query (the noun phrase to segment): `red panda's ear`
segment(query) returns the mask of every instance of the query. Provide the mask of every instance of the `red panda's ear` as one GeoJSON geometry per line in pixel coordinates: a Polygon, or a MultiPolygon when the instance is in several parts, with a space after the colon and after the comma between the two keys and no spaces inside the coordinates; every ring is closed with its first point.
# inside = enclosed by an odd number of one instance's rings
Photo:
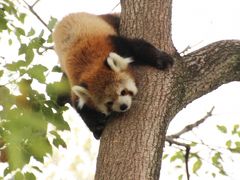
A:
{"type": "Polygon", "coordinates": [[[133,60],[133,59],[129,57],[127,58],[122,57],[119,55],[113,52],[112,51],[109,55],[109,57],[107,59],[107,63],[108,65],[113,71],[118,72],[125,70],[128,68],[128,64],[134,61],[133,60]]]}
{"type": "Polygon", "coordinates": [[[80,109],[84,106],[83,105],[87,102],[87,100],[90,96],[89,92],[88,91],[85,87],[76,85],[72,87],[72,90],[75,95],[79,97],[79,100],[78,105],[80,109]]]}

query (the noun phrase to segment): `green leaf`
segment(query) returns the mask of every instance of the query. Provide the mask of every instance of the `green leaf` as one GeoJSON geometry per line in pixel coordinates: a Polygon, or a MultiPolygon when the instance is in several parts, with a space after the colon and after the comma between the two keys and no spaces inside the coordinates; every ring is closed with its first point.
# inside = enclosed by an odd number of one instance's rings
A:
{"type": "Polygon", "coordinates": [[[239,125],[237,124],[235,125],[234,126],[232,132],[233,135],[237,133],[239,128],[239,125]]]}
{"type": "Polygon", "coordinates": [[[47,85],[47,90],[46,88],[47,93],[51,98],[51,99],[56,101],[58,97],[63,96],[69,95],[71,91],[70,86],[69,88],[69,84],[67,80],[67,78],[65,81],[63,78],[61,82],[55,82],[47,85]]]}
{"type": "Polygon", "coordinates": [[[10,64],[6,64],[6,68],[11,71],[17,71],[22,67],[26,66],[27,65],[25,61],[21,60],[18,61],[10,64]]]}
{"type": "Polygon", "coordinates": [[[24,180],[25,179],[23,174],[22,173],[18,171],[15,175],[14,178],[14,180],[24,180]]]}
{"type": "Polygon", "coordinates": [[[16,34],[22,35],[25,36],[25,32],[24,29],[17,27],[16,30],[16,34]]]}
{"type": "Polygon", "coordinates": [[[33,39],[32,39],[30,43],[29,42],[29,47],[33,49],[38,49],[44,45],[42,44],[46,41],[44,39],[40,37],[41,38],[38,37],[33,39]]]}
{"type": "Polygon", "coordinates": [[[8,29],[7,22],[8,22],[4,17],[0,16],[0,32],[2,32],[4,30],[8,29]]]}
{"type": "Polygon", "coordinates": [[[57,19],[52,17],[51,16],[49,23],[48,24],[48,28],[52,30],[57,22],[57,19]]]}
{"type": "Polygon", "coordinates": [[[178,159],[184,162],[185,160],[184,155],[182,151],[180,151],[176,152],[170,159],[170,162],[172,162],[178,159]]]}
{"type": "Polygon", "coordinates": [[[227,148],[230,149],[232,144],[232,141],[230,140],[229,139],[226,143],[227,148]]]}
{"type": "MultiPolygon", "coordinates": [[[[3,106],[3,107],[5,111],[10,109],[15,102],[15,96],[11,94],[10,93],[9,89],[7,87],[3,86],[1,87],[0,88],[0,95],[2,95],[4,96],[1,96],[0,101],[0,105],[3,106]]],[[[4,117],[0,117],[3,119],[4,119],[4,117]]],[[[5,116],[7,115],[5,114],[4,114],[5,116]]]]}
{"type": "Polygon", "coordinates": [[[42,30],[38,36],[40,38],[42,38],[44,34],[44,30],[42,30]]]}
{"type": "Polygon", "coordinates": [[[30,64],[31,63],[33,59],[35,54],[34,53],[33,49],[28,47],[25,53],[25,58],[27,63],[30,64]]]}
{"type": "Polygon", "coordinates": [[[216,176],[216,173],[212,173],[212,175],[215,179],[216,176]]]}
{"type": "Polygon", "coordinates": [[[202,165],[202,161],[200,159],[196,159],[198,160],[194,163],[193,168],[193,173],[196,174],[199,169],[200,169],[202,165]]]}
{"type": "Polygon", "coordinates": [[[216,152],[218,153],[214,153],[216,154],[212,157],[212,161],[213,165],[214,165],[218,164],[221,156],[220,152],[216,152]]]}
{"type": "Polygon", "coordinates": [[[164,160],[165,159],[168,157],[168,154],[164,154],[162,159],[164,160]]]}
{"type": "Polygon", "coordinates": [[[21,55],[26,53],[27,49],[27,45],[25,44],[21,44],[20,49],[19,47],[18,55],[21,55]]]}
{"type": "Polygon", "coordinates": [[[27,37],[33,36],[35,33],[35,31],[32,27],[31,30],[28,32],[27,37]]]}
{"type": "Polygon", "coordinates": [[[223,133],[227,133],[227,128],[225,126],[221,125],[217,125],[218,130],[222,132],[223,133]]]}
{"type": "Polygon", "coordinates": [[[54,66],[52,70],[52,72],[57,72],[62,73],[62,70],[60,66],[54,66]]]}
{"type": "MultiPolygon", "coordinates": [[[[15,170],[19,168],[21,169],[25,164],[29,163],[30,158],[25,158],[24,154],[23,153],[21,143],[22,143],[22,139],[19,139],[22,137],[18,136],[18,135],[17,131],[13,131],[14,133],[13,135],[9,135],[5,137],[7,142],[9,142],[8,149],[9,158],[8,160],[10,169],[13,170],[15,170]]],[[[16,130],[16,127],[14,127],[14,130],[16,130]]]]}
{"type": "Polygon", "coordinates": [[[0,77],[3,75],[4,71],[2,70],[0,70],[0,77]]]}
{"type": "Polygon", "coordinates": [[[194,147],[198,144],[195,142],[191,142],[190,146],[193,147],[194,147]]]}
{"type": "Polygon", "coordinates": [[[45,83],[45,78],[46,80],[44,73],[45,72],[48,70],[45,66],[41,65],[36,65],[34,66],[27,71],[27,72],[31,78],[37,79],[40,83],[45,83]]]}
{"type": "Polygon", "coordinates": [[[27,172],[27,173],[24,174],[25,178],[25,180],[36,180],[36,178],[34,174],[32,173],[27,172]]]}
{"type": "Polygon", "coordinates": [[[43,172],[40,168],[36,166],[32,166],[32,168],[40,172],[40,173],[44,173],[43,172]]]}
{"type": "Polygon", "coordinates": [[[240,142],[238,141],[236,142],[235,143],[236,147],[239,148],[240,148],[240,142]]]}
{"type": "Polygon", "coordinates": [[[62,115],[63,114],[57,113],[59,114],[54,114],[54,116],[52,118],[46,119],[51,123],[59,130],[70,130],[70,128],[68,124],[64,119],[62,115]]]}
{"type": "Polygon", "coordinates": [[[8,42],[9,46],[11,46],[13,42],[12,39],[9,39],[8,42]]]}
{"type": "Polygon", "coordinates": [[[10,172],[11,174],[11,171],[9,167],[8,166],[5,170],[4,168],[4,176],[7,176],[10,172]]]}
{"type": "Polygon", "coordinates": [[[20,91],[23,96],[28,97],[30,93],[32,90],[31,86],[32,80],[24,79],[22,79],[18,84],[19,89],[20,91]]]}
{"type": "Polygon", "coordinates": [[[26,15],[25,13],[20,13],[19,18],[20,22],[24,23],[26,15]]]}
{"type": "Polygon", "coordinates": [[[179,175],[178,178],[178,180],[182,180],[183,179],[183,175],[179,175]]]}
{"type": "Polygon", "coordinates": [[[53,34],[50,34],[47,39],[47,43],[52,43],[53,42],[52,35],[53,34]]]}
{"type": "Polygon", "coordinates": [[[28,46],[25,44],[21,44],[20,49],[19,47],[18,55],[19,55],[25,54],[25,59],[28,65],[29,64],[32,62],[32,61],[34,57],[34,53],[33,48],[34,47],[28,46]]]}
{"type": "Polygon", "coordinates": [[[56,137],[53,139],[53,143],[58,149],[59,147],[60,146],[61,146],[65,148],[68,146],[66,144],[59,134],[55,131],[51,131],[50,133],[56,137]]]}
{"type": "Polygon", "coordinates": [[[27,148],[28,148],[28,151],[32,153],[33,157],[37,160],[41,162],[43,162],[44,158],[47,154],[52,154],[52,147],[47,138],[43,136],[35,136],[30,140],[29,140],[27,148]]]}

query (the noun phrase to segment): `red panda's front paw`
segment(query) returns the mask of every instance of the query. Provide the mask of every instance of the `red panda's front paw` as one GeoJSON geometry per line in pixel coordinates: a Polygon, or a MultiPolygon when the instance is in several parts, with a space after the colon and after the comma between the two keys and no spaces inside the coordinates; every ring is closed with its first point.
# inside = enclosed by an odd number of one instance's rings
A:
{"type": "Polygon", "coordinates": [[[95,139],[99,140],[105,127],[104,125],[100,125],[96,127],[95,127],[93,131],[93,136],[94,134],[95,139]]]}
{"type": "Polygon", "coordinates": [[[173,58],[168,54],[164,52],[160,52],[158,55],[158,57],[156,61],[156,68],[163,70],[172,66],[174,61],[173,62],[173,58]]]}

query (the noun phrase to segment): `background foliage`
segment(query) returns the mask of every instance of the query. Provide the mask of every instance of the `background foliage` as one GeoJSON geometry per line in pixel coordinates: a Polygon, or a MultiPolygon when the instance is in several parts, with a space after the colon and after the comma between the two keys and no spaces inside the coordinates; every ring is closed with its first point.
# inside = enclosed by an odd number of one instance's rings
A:
{"type": "MultiPolygon", "coordinates": [[[[2,56],[0,58],[0,76],[1,80],[0,91],[0,128],[1,152],[8,152],[8,166],[4,172],[4,177],[14,171],[15,175],[15,179],[36,179],[32,172],[22,171],[23,167],[28,164],[31,158],[33,158],[38,161],[43,162],[46,155],[51,154],[53,145],[57,147],[61,146],[66,147],[65,143],[57,131],[69,130],[69,126],[63,118],[63,112],[67,110],[67,107],[61,107],[56,104],[56,98],[59,87],[65,86],[57,82],[48,83],[47,80],[50,73],[60,73],[58,66],[51,69],[43,64],[41,57],[47,50],[52,49],[52,43],[51,32],[56,22],[56,18],[51,18],[47,24],[47,28],[43,26],[39,33],[38,26],[26,27],[25,20],[29,14],[26,14],[33,10],[33,6],[28,6],[25,3],[25,7],[29,8],[27,12],[24,8],[24,4],[18,1],[0,0],[0,37],[2,41],[7,39],[7,43],[3,46],[14,46],[14,52],[8,53],[17,53],[16,59],[8,59],[2,56]],[[48,137],[49,133],[55,137],[51,143],[48,137]],[[50,123],[52,125],[51,132],[48,128],[50,123]]],[[[42,171],[36,167],[31,167],[37,170],[42,171]]]]}

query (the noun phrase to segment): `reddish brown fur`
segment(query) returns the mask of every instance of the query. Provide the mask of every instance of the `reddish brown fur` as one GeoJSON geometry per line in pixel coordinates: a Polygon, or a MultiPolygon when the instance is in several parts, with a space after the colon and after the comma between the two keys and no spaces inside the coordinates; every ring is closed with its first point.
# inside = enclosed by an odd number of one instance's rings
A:
{"type": "MultiPolygon", "coordinates": [[[[109,84],[116,83],[117,79],[115,79],[114,72],[107,67],[104,63],[109,54],[109,52],[113,51],[111,44],[107,44],[107,37],[93,37],[89,38],[84,41],[77,41],[68,52],[65,67],[67,71],[66,72],[72,86],[75,85],[79,85],[82,83],[86,83],[88,86],[88,90],[97,97],[101,97],[103,95],[104,87],[109,84]],[[101,48],[100,52],[95,50],[101,48]]],[[[75,95],[74,99],[78,98],[75,95]]]]}
{"type": "MultiPolygon", "coordinates": [[[[114,17],[106,15],[102,16],[97,16],[85,13],[77,13],[75,14],[71,14],[67,16],[57,25],[53,34],[53,38],[55,45],[55,49],[59,57],[62,69],[66,74],[70,82],[71,87],[75,85],[79,85],[83,83],[87,85],[87,90],[93,95],[93,99],[87,101],[95,101],[93,102],[87,102],[90,106],[99,102],[104,98],[109,97],[113,99],[117,96],[115,86],[120,83],[119,75],[104,64],[110,52],[114,52],[114,48],[110,39],[110,35],[117,35],[117,31],[114,22],[114,17]]],[[[72,99],[75,103],[77,96],[72,93],[72,99]]],[[[128,74],[132,76],[130,71],[128,68],[128,74]]]]}

